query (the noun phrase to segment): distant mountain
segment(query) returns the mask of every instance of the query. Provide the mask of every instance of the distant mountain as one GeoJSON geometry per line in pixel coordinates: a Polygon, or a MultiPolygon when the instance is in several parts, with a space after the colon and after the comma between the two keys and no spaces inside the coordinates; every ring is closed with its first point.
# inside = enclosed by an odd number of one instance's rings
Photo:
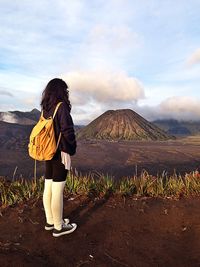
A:
{"type": "MultiPolygon", "coordinates": [[[[39,119],[40,115],[40,111],[37,109],[33,109],[32,111],[28,112],[16,111],[0,112],[0,122],[6,122],[12,124],[29,125],[35,125],[36,123],[39,119]]],[[[81,125],[75,125],[74,127],[76,132],[77,131],[80,130],[80,129],[85,126],[81,125]]],[[[9,127],[11,127],[10,125],[9,127]]],[[[14,125],[13,127],[15,127],[14,125]]]]}
{"type": "Polygon", "coordinates": [[[165,131],[170,134],[175,135],[183,136],[200,134],[200,121],[180,121],[172,119],[169,119],[165,120],[159,120],[153,121],[154,124],[165,131]]]}
{"type": "Polygon", "coordinates": [[[165,132],[153,124],[146,120],[138,114],[132,110],[128,109],[120,109],[118,110],[109,110],[104,113],[82,129],[78,131],[77,136],[80,139],[93,139],[116,140],[166,140],[174,137],[169,135],[165,132]]]}
{"type": "Polygon", "coordinates": [[[40,115],[40,111],[36,109],[33,109],[33,110],[29,112],[15,111],[4,112],[0,112],[0,121],[2,121],[6,122],[19,124],[24,125],[31,125],[35,124],[38,120],[40,115]]]}

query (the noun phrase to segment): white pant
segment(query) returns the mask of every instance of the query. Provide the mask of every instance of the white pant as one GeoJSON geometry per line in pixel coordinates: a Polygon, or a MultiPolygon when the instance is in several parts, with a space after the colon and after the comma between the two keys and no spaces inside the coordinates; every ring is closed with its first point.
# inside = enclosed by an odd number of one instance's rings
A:
{"type": "Polygon", "coordinates": [[[65,181],[61,182],[55,182],[54,183],[52,179],[45,179],[44,189],[43,196],[43,202],[46,218],[47,223],[50,224],[54,224],[54,228],[58,230],[62,229],[63,213],[63,194],[65,183],[65,181]]]}

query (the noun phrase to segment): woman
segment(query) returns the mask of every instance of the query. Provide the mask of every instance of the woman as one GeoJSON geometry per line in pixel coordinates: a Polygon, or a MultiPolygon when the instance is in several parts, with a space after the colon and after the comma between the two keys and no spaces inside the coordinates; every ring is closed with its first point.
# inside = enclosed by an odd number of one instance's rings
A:
{"type": "Polygon", "coordinates": [[[76,152],[76,141],[73,122],[72,118],[70,114],[71,108],[69,97],[68,86],[62,79],[56,78],[48,83],[42,95],[41,107],[45,118],[52,116],[58,103],[62,102],[59,107],[54,118],[54,128],[56,141],[59,142],[57,151],[52,159],[45,162],[45,180],[43,198],[43,202],[46,218],[45,230],[53,230],[53,236],[56,237],[71,233],[78,227],[75,223],[70,224],[68,219],[63,219],[63,195],[67,173],[70,168],[71,162],[70,155],[74,155],[76,152]],[[61,137],[59,138],[60,133],[61,137]]]}

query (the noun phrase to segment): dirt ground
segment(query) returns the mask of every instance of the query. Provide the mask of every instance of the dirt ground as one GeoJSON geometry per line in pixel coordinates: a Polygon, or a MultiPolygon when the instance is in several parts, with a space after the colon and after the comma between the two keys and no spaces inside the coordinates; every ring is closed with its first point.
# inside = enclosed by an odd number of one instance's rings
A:
{"type": "Polygon", "coordinates": [[[111,175],[116,178],[120,178],[124,176],[131,176],[140,174],[143,169],[154,175],[161,175],[164,171],[172,175],[174,172],[183,174],[199,169],[200,155],[200,136],[197,137],[165,141],[156,141],[158,142],[150,141],[122,141],[118,142],[98,141],[89,142],[85,141],[80,141],[78,144],[77,154],[72,159],[72,164],[79,172],[84,174],[89,172],[93,173],[98,172],[111,175]]]}
{"type": "MultiPolygon", "coordinates": [[[[171,174],[175,172],[183,174],[199,169],[200,155],[200,136],[196,136],[173,140],[160,142],[148,141],[121,141],[117,142],[99,141],[78,141],[77,151],[76,155],[72,157],[72,167],[77,170],[80,175],[91,173],[95,175],[95,173],[103,173],[114,177],[117,179],[126,176],[132,176],[136,174],[140,174],[143,169],[154,175],[160,175],[164,171],[171,174]]],[[[34,165],[34,160],[29,157],[27,151],[21,150],[14,150],[4,149],[0,148],[0,176],[6,176],[10,179],[22,176],[27,179],[33,177],[34,165]]],[[[37,173],[38,177],[44,174],[44,166],[43,162],[37,162],[37,173]]]]}
{"type": "Polygon", "coordinates": [[[173,199],[151,198],[143,198],[139,199],[133,198],[110,197],[99,199],[89,199],[85,197],[77,197],[67,196],[64,201],[64,213],[72,222],[76,222],[78,226],[77,230],[72,234],[56,238],[52,237],[52,231],[44,231],[44,214],[41,199],[37,202],[29,201],[28,203],[15,206],[3,211],[0,217],[0,266],[19,267],[39,266],[94,267],[113,267],[117,266],[144,267],[180,267],[195,267],[200,266],[200,197],[173,199]]]}

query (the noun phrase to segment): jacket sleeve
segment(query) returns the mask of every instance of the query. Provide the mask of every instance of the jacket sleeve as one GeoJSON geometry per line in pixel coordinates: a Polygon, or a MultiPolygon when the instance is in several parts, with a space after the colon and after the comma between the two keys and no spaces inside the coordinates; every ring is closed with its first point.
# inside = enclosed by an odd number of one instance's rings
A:
{"type": "Polygon", "coordinates": [[[60,126],[60,131],[62,135],[61,139],[65,150],[67,150],[66,152],[70,154],[70,155],[74,155],[76,153],[76,149],[77,145],[76,140],[74,128],[74,124],[71,116],[66,104],[64,103],[62,103],[58,110],[58,118],[60,126]]]}

